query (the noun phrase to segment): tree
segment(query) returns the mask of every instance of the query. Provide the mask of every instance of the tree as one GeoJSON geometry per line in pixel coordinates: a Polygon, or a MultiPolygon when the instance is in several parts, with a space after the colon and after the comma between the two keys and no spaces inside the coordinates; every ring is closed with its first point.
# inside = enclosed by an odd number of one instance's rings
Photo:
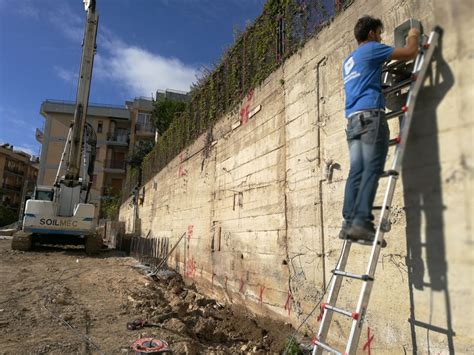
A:
{"type": "Polygon", "coordinates": [[[133,169],[138,169],[140,168],[144,158],[153,148],[154,144],[154,142],[149,140],[141,140],[143,141],[138,141],[136,145],[135,146],[133,153],[128,156],[127,162],[132,168],[133,169]]]}
{"type": "Polygon", "coordinates": [[[116,220],[118,217],[119,210],[120,206],[120,195],[113,191],[109,191],[110,195],[109,192],[105,198],[104,196],[104,198],[101,205],[102,212],[102,216],[105,218],[112,220],[116,220]]]}
{"type": "Polygon", "coordinates": [[[0,205],[0,227],[2,227],[10,224],[18,220],[17,216],[13,211],[2,205],[0,205]]]}
{"type": "Polygon", "coordinates": [[[154,102],[154,108],[152,112],[152,116],[154,123],[159,135],[162,135],[168,128],[173,120],[178,117],[180,113],[184,112],[187,106],[185,102],[176,101],[165,98],[161,98],[154,102]]]}

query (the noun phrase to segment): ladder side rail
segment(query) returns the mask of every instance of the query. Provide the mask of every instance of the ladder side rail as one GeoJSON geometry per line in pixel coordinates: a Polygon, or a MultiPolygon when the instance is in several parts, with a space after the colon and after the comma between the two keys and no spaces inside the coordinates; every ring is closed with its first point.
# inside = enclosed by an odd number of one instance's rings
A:
{"type": "Polygon", "coordinates": [[[369,301],[374,279],[375,271],[382,246],[383,237],[385,233],[382,227],[383,220],[388,218],[390,213],[390,206],[394,195],[397,178],[394,176],[390,176],[388,181],[387,190],[385,194],[381,212],[380,221],[377,227],[375,240],[372,248],[368,266],[367,273],[372,279],[364,282],[360,292],[360,294],[356,310],[359,316],[353,320],[349,337],[346,349],[346,353],[353,354],[356,352],[366,311],[369,301]]]}
{"type": "MultiPolygon", "coordinates": [[[[333,312],[322,309],[323,313],[319,330],[317,336],[317,340],[322,342],[326,341],[326,339],[330,326],[332,320],[333,312]]],[[[334,306],[338,298],[339,293],[343,277],[339,275],[333,275],[333,277],[329,291],[326,304],[327,303],[334,306]]],[[[341,253],[341,256],[337,264],[336,269],[341,270],[345,270],[347,262],[351,247],[351,243],[349,241],[345,240],[343,245],[343,249],[341,253]]],[[[322,348],[315,345],[313,350],[313,354],[322,354],[322,348]]]]}
{"type": "MultiPolygon", "coordinates": [[[[373,281],[365,281],[362,286],[360,296],[356,310],[359,314],[358,318],[353,320],[352,323],[351,329],[345,351],[345,354],[356,354],[364,319],[365,319],[366,312],[369,299],[373,285],[373,281]]],[[[378,245],[376,248],[380,249],[382,247],[378,245]]]]}
{"type": "Polygon", "coordinates": [[[383,225],[384,220],[388,219],[390,212],[391,203],[394,195],[397,180],[394,176],[390,176],[387,184],[387,189],[385,193],[384,199],[376,231],[376,237],[372,248],[367,270],[366,273],[370,277],[374,278],[379,255],[381,250],[381,246],[384,234],[383,225]]]}
{"type": "Polygon", "coordinates": [[[420,58],[418,66],[413,68],[413,74],[419,77],[413,82],[409,92],[406,106],[409,108],[403,117],[403,124],[400,137],[400,142],[397,146],[392,166],[393,170],[399,171],[401,167],[404,152],[413,115],[417,97],[420,90],[421,89],[433,55],[435,48],[437,47],[439,35],[437,31],[432,31],[429,38],[428,43],[429,46],[427,50],[419,54],[420,58]]]}
{"type": "Polygon", "coordinates": [[[384,231],[382,228],[382,221],[388,217],[390,212],[390,207],[393,197],[397,180],[395,176],[390,176],[388,181],[387,190],[385,194],[381,212],[380,221],[377,227],[375,240],[372,248],[367,271],[366,274],[373,279],[364,282],[361,289],[356,309],[358,317],[352,321],[351,329],[345,353],[352,354],[356,352],[366,311],[368,305],[373,284],[375,271],[380,253],[383,239],[384,231]]]}

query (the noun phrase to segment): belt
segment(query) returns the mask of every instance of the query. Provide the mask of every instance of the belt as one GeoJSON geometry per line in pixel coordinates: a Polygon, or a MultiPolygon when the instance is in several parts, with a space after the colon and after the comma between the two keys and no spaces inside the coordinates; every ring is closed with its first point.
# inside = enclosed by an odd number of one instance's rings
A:
{"type": "Polygon", "coordinates": [[[351,119],[356,117],[365,118],[373,116],[374,113],[385,113],[385,111],[381,109],[367,109],[369,110],[365,110],[357,111],[348,116],[348,119],[351,119]]]}

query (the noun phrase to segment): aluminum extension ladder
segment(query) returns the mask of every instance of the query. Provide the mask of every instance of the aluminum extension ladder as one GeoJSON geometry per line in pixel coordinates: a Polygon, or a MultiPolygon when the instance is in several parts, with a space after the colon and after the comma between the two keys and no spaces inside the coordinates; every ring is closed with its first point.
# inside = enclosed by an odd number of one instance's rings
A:
{"type": "MultiPolygon", "coordinates": [[[[334,354],[355,354],[356,352],[374,280],[377,263],[384,239],[384,234],[390,230],[390,223],[389,218],[391,205],[395,189],[396,182],[399,176],[406,143],[414,111],[417,96],[422,86],[440,36],[442,31],[440,27],[435,27],[431,32],[428,38],[424,39],[419,52],[407,77],[382,90],[385,95],[398,92],[405,88],[409,87],[406,103],[400,110],[396,110],[386,113],[386,119],[400,117],[400,136],[390,140],[390,145],[396,145],[396,149],[390,170],[385,171],[381,177],[387,177],[388,181],[382,206],[373,208],[381,210],[379,221],[372,246],[370,258],[366,274],[360,275],[345,271],[346,266],[352,242],[348,238],[344,242],[340,257],[336,267],[332,272],[333,274],[326,303],[321,304],[322,319],[317,336],[313,340],[313,354],[321,354],[324,350],[334,354]],[[340,352],[325,343],[334,312],[352,318],[352,324],[345,350],[340,352]],[[352,311],[337,308],[336,304],[343,277],[355,279],[362,281],[362,285],[356,309],[352,311]]],[[[384,67],[382,72],[386,75],[392,73],[400,73],[399,68],[405,63],[398,61],[384,67]]]]}

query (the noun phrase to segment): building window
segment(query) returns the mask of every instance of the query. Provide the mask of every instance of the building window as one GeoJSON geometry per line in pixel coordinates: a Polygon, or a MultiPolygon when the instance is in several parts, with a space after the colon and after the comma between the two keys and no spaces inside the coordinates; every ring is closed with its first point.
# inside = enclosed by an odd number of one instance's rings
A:
{"type": "Polygon", "coordinates": [[[97,127],[97,133],[102,133],[103,127],[103,122],[101,121],[99,121],[97,127]]]}
{"type": "Polygon", "coordinates": [[[138,113],[137,122],[137,123],[142,124],[147,124],[151,123],[151,114],[145,113],[138,113]]]}
{"type": "Polygon", "coordinates": [[[153,132],[154,130],[151,119],[151,114],[149,113],[138,113],[137,120],[137,130],[142,131],[149,131],[153,132]]]}

